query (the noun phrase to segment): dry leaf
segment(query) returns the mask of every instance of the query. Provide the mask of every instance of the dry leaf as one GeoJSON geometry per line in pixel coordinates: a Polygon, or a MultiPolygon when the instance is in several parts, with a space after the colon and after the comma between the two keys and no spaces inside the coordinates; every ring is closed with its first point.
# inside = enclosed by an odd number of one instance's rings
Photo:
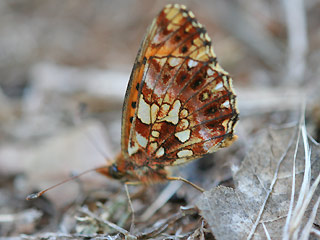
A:
{"type": "MultiPolygon", "coordinates": [[[[235,174],[234,179],[236,188],[233,189],[221,186],[206,192],[202,195],[197,203],[202,215],[207,221],[213,233],[217,239],[269,239],[281,239],[289,208],[292,185],[292,173],[294,156],[296,143],[298,139],[298,127],[291,127],[280,129],[271,129],[258,139],[254,147],[244,160],[238,172],[235,174]]],[[[295,201],[299,193],[304,174],[304,147],[302,141],[299,141],[295,167],[295,201]]],[[[319,165],[320,148],[317,143],[309,141],[312,152],[311,157],[312,178],[313,180],[319,175],[320,163],[319,165]]],[[[305,213],[303,221],[306,221],[312,209],[310,205],[305,213]]],[[[319,195],[319,190],[313,197],[313,203],[319,195]]],[[[317,216],[315,222],[319,223],[319,216],[317,216]]]]}

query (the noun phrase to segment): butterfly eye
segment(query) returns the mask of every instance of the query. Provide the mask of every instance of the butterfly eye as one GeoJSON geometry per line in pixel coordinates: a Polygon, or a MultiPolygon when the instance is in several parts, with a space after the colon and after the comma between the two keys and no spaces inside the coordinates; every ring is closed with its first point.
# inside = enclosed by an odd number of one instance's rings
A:
{"type": "Polygon", "coordinates": [[[109,169],[109,174],[112,178],[116,179],[120,179],[124,176],[123,175],[119,170],[116,164],[112,164],[109,168],[108,171],[109,169]]]}

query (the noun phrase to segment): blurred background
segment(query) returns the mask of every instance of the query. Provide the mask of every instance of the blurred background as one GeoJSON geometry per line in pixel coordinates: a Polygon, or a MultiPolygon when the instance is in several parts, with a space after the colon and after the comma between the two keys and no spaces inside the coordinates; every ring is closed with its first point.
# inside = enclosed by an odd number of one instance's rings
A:
{"type": "MultiPolygon", "coordinates": [[[[105,164],[106,159],[113,159],[120,149],[121,108],[129,76],[142,39],[147,28],[158,13],[170,1],[124,0],[61,1],[23,0],[0,1],[0,235],[31,234],[41,227],[34,222],[42,219],[41,226],[55,225],[48,220],[43,223],[43,215],[51,216],[79,196],[79,190],[96,188],[120,190],[123,186],[92,173],[82,179],[80,184],[72,182],[48,192],[46,201],[38,202],[37,208],[43,212],[27,212],[34,209],[34,202],[25,202],[24,198],[31,192],[43,189],[64,179],[70,175],[105,164]],[[28,225],[12,223],[19,219],[25,221],[24,216],[33,216],[28,225]]],[[[212,167],[205,179],[200,179],[194,174],[190,176],[186,170],[186,176],[208,188],[231,178],[230,163],[239,165],[248,149],[254,147],[252,139],[269,126],[291,123],[299,120],[302,105],[306,103],[306,118],[310,133],[315,139],[320,140],[320,26],[320,0],[263,0],[193,1],[175,1],[184,4],[195,14],[197,19],[206,27],[221,66],[233,77],[234,88],[237,94],[240,120],[235,130],[240,139],[230,148],[222,150],[190,165],[198,171],[212,167]]]]}

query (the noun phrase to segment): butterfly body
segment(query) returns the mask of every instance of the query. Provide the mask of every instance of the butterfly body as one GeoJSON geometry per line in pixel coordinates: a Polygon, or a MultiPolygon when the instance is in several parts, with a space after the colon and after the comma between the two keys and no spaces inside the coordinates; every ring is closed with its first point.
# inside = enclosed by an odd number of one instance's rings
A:
{"type": "Polygon", "coordinates": [[[131,159],[129,160],[123,158],[121,153],[116,159],[116,161],[110,165],[97,169],[97,173],[98,172],[108,177],[119,180],[123,182],[139,182],[148,185],[153,183],[162,182],[166,181],[168,175],[166,171],[162,165],[157,166],[153,166],[147,163],[140,165],[133,163],[131,159]]]}
{"type": "Polygon", "coordinates": [[[166,6],[154,20],[146,34],[139,51],[129,81],[123,107],[121,152],[114,163],[97,171],[107,176],[124,181],[137,181],[148,184],[168,180],[167,166],[182,164],[232,144],[237,139],[233,132],[238,116],[238,111],[236,105],[236,98],[232,86],[232,81],[228,74],[219,64],[211,46],[211,41],[204,27],[194,18],[194,14],[181,5],[176,4],[166,6]]]}

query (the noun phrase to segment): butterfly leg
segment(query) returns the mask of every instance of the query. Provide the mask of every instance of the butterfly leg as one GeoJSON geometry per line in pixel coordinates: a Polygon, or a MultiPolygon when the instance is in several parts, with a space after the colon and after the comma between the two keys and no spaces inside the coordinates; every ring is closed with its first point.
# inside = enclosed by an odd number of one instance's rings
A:
{"type": "Polygon", "coordinates": [[[190,185],[201,192],[202,192],[206,191],[202,188],[191,182],[186,179],[183,178],[179,176],[180,177],[167,177],[167,180],[172,181],[182,181],[190,185]]]}

